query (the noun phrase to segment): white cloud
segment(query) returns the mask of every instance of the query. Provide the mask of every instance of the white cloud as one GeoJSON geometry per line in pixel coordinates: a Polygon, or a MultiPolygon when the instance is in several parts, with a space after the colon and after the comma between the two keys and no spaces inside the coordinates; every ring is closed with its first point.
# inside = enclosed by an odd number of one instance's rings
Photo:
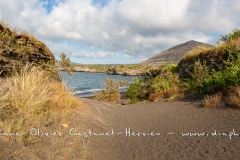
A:
{"type": "Polygon", "coordinates": [[[133,27],[143,31],[150,32],[147,30],[162,31],[175,30],[186,25],[186,22],[184,23],[188,7],[190,0],[182,0],[178,1],[174,0],[137,0],[139,1],[131,0],[123,0],[119,5],[119,11],[122,18],[126,20],[133,27]],[[175,27],[176,24],[178,24],[178,28],[175,27]]]}
{"type": "Polygon", "coordinates": [[[115,57],[119,54],[112,52],[106,52],[98,51],[97,53],[81,52],[75,53],[75,52],[70,55],[74,57],[85,58],[100,58],[98,59],[106,58],[115,57]]]}
{"type": "Polygon", "coordinates": [[[221,34],[227,34],[231,30],[240,26],[239,11],[240,2],[236,0],[211,0],[150,0],[113,0],[103,7],[96,5],[90,0],[57,0],[51,3],[56,4],[50,12],[44,7],[50,1],[30,0],[0,0],[0,14],[3,14],[5,20],[10,26],[29,31],[47,43],[54,53],[58,54],[62,50],[72,56],[91,58],[97,58],[114,57],[116,53],[122,54],[122,57],[131,58],[133,57],[138,58],[151,57],[157,51],[161,51],[178,44],[191,40],[196,40],[209,43],[215,43],[221,34]],[[97,52],[100,50],[105,52],[97,52]]]}

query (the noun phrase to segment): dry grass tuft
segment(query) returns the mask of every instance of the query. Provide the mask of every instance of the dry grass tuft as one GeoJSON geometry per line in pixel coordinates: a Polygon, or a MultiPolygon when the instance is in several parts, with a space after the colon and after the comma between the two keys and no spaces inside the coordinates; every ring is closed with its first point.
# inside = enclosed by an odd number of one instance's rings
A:
{"type": "Polygon", "coordinates": [[[240,109],[240,86],[236,86],[238,87],[232,87],[230,88],[227,96],[226,96],[225,100],[227,103],[228,104],[233,107],[240,109]]]}
{"type": "MultiPolygon", "coordinates": [[[[61,83],[53,80],[47,77],[44,71],[40,68],[28,64],[19,69],[15,70],[11,77],[7,78],[0,86],[0,130],[2,130],[6,133],[14,133],[18,132],[23,133],[29,131],[33,127],[40,127],[48,124],[54,122],[59,121],[67,117],[73,110],[78,108],[82,106],[81,102],[69,92],[67,88],[61,83]]],[[[27,134],[15,138],[21,141],[26,139],[31,141],[33,140],[31,136],[27,134]]]]}
{"type": "Polygon", "coordinates": [[[150,93],[148,99],[150,101],[154,101],[154,102],[158,100],[162,97],[162,94],[160,92],[156,92],[154,93],[150,93]]]}
{"type": "Polygon", "coordinates": [[[167,90],[166,91],[164,94],[164,97],[167,98],[171,99],[177,96],[178,94],[178,88],[174,87],[172,87],[167,90]]]}
{"type": "Polygon", "coordinates": [[[217,93],[213,95],[206,95],[204,98],[204,102],[203,100],[204,107],[211,108],[219,107],[221,106],[222,94],[223,93],[217,93]]]}

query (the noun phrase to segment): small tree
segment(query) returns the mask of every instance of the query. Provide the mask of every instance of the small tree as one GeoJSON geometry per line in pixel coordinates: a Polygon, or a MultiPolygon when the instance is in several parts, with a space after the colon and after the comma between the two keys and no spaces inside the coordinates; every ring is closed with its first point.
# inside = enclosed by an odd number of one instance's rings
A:
{"type": "Polygon", "coordinates": [[[120,95],[119,90],[120,92],[120,87],[125,85],[128,83],[125,81],[119,81],[119,82],[112,79],[107,78],[105,79],[106,87],[106,88],[101,90],[101,91],[95,93],[94,95],[96,100],[117,103],[120,101],[120,95]]]}
{"type": "Polygon", "coordinates": [[[60,68],[63,69],[68,72],[68,73],[71,77],[73,70],[74,72],[74,67],[71,62],[69,58],[68,58],[64,52],[62,52],[60,56],[60,61],[58,63],[60,68]]]}

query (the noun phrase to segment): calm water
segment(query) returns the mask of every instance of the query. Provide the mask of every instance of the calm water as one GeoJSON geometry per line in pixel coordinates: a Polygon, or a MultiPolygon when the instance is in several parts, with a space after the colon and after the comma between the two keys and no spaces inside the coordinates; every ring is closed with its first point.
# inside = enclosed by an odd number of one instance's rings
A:
{"type": "MultiPolygon", "coordinates": [[[[111,75],[104,73],[98,73],[80,72],[74,72],[72,76],[68,76],[67,72],[62,71],[62,79],[63,81],[68,87],[73,88],[74,88],[75,92],[76,95],[80,97],[88,97],[93,95],[93,92],[95,92],[105,87],[105,84],[104,79],[107,78],[114,79],[119,81],[121,80],[125,80],[129,82],[131,82],[137,77],[127,76],[111,75]]],[[[126,91],[127,89],[127,87],[123,87],[122,86],[121,91],[126,91]]]]}

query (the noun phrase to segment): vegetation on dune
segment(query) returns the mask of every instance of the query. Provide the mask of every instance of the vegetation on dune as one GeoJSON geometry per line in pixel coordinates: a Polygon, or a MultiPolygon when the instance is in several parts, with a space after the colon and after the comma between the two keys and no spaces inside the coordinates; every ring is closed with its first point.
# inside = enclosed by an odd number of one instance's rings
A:
{"type": "Polygon", "coordinates": [[[182,91],[181,87],[180,80],[177,73],[175,71],[176,66],[172,65],[174,64],[170,64],[168,65],[163,65],[155,72],[159,72],[156,75],[148,77],[146,81],[140,80],[136,80],[135,82],[131,83],[127,92],[127,95],[130,99],[130,103],[134,103],[139,102],[145,100],[155,101],[162,97],[168,98],[170,100],[176,97],[181,95],[180,91],[182,91]]]}
{"type": "Polygon", "coordinates": [[[185,64],[193,67],[193,71],[188,71],[191,77],[185,78],[180,78],[178,73],[176,71],[175,67],[168,65],[163,66],[158,68],[155,72],[157,76],[151,76],[144,81],[140,81],[138,80],[131,84],[127,93],[131,103],[139,102],[145,100],[154,101],[160,98],[165,97],[170,100],[185,94],[197,93],[200,95],[204,96],[204,107],[212,107],[223,106],[224,103],[225,106],[239,108],[239,102],[240,96],[239,92],[240,80],[240,31],[236,29],[229,34],[221,38],[222,43],[218,46],[212,49],[206,48],[197,48],[187,54],[181,61],[188,62],[185,64]],[[220,60],[218,64],[214,64],[215,68],[210,65],[204,58],[210,56],[216,59],[220,60]],[[229,90],[232,92],[225,92],[229,90]]]}

